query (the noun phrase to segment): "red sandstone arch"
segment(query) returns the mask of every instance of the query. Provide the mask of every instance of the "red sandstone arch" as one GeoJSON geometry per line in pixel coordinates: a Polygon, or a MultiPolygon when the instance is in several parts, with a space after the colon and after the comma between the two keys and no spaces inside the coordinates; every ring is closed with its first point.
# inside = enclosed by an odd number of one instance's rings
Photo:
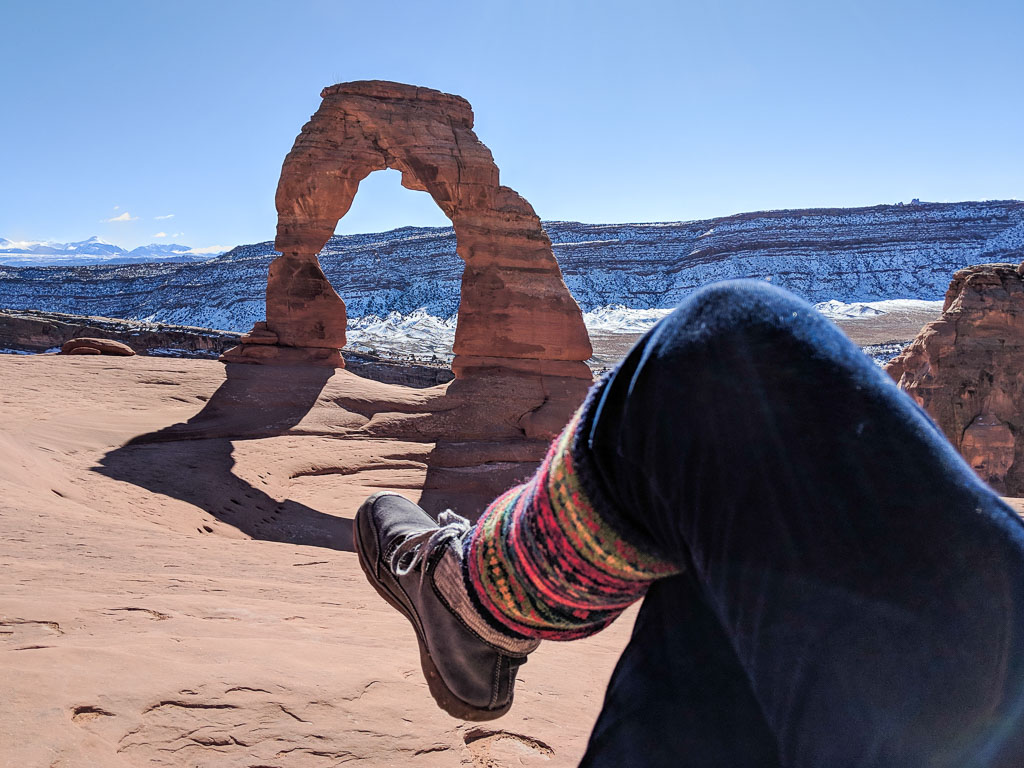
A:
{"type": "Polygon", "coordinates": [[[258,362],[305,360],[343,366],[337,350],[345,344],[346,308],[321,271],[317,256],[351,205],[361,180],[375,171],[391,168],[401,171],[403,187],[427,192],[454,224],[458,253],[465,263],[452,368],[459,379],[499,371],[590,381],[591,375],[584,361],[593,353],[579,308],[565,286],[549,240],[530,204],[513,190],[499,184],[499,172],[491,154],[474,133],[472,108],[464,98],[434,90],[384,81],[362,81],[329,86],[322,91],[322,104],[300,133],[285,160],[277,191],[278,228],[275,246],[283,255],[272,263],[268,280],[266,324],[245,337],[246,344],[225,358],[258,362]]]}

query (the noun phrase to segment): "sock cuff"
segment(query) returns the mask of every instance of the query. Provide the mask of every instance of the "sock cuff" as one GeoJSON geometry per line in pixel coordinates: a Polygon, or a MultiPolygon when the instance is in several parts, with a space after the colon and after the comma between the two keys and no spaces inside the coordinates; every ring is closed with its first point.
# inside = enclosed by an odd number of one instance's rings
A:
{"type": "MultiPolygon", "coordinates": [[[[571,450],[580,485],[595,512],[609,528],[640,553],[651,559],[667,563],[673,562],[674,558],[662,549],[644,532],[638,529],[620,509],[621,505],[612,500],[612,494],[605,488],[590,445],[590,436],[594,420],[605,392],[610,383],[614,371],[609,371],[592,386],[579,410],[580,418],[572,439],[571,450]]],[[[676,567],[676,572],[683,569],[676,567]]]]}
{"type": "Polygon", "coordinates": [[[459,550],[450,548],[445,550],[442,556],[434,566],[432,576],[434,588],[452,611],[462,620],[465,625],[481,639],[504,653],[514,656],[526,656],[538,647],[539,640],[511,634],[503,627],[495,627],[480,610],[464,580],[463,554],[459,550]]]}

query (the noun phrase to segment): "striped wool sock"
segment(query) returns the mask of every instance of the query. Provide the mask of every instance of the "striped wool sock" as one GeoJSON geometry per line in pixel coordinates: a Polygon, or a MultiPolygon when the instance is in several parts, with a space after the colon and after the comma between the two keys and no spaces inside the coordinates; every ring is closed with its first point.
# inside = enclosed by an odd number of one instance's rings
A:
{"type": "Polygon", "coordinates": [[[528,482],[513,488],[489,504],[466,541],[464,562],[466,586],[478,609],[496,628],[527,638],[570,640],[593,634],[608,625],[632,603],[639,599],[652,581],[680,572],[680,567],[644,552],[623,539],[598,512],[583,488],[574,450],[588,450],[575,438],[592,397],[576,413],[559,437],[553,442],[542,465],[528,482]]]}

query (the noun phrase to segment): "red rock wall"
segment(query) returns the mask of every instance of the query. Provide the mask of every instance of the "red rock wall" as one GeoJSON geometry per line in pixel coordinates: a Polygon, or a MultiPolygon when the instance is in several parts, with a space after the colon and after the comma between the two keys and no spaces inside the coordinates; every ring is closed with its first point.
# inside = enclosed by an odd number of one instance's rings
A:
{"type": "Polygon", "coordinates": [[[957,271],[947,292],[942,318],[925,326],[912,344],[886,367],[887,372],[932,416],[949,439],[976,471],[1000,493],[1024,497],[1024,306],[1024,264],[986,264],[957,271]]]}

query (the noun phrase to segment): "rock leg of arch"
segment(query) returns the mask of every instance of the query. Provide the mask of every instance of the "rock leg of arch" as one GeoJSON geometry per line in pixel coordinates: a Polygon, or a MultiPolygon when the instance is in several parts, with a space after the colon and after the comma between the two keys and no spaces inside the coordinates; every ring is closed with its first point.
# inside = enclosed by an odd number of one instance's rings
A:
{"type": "MultiPolygon", "coordinates": [[[[547,236],[530,204],[513,190],[500,185],[499,172],[491,154],[473,132],[473,112],[466,99],[439,91],[385,81],[361,81],[325,87],[320,108],[303,128],[285,160],[276,195],[278,222],[276,249],[283,254],[271,266],[267,294],[267,317],[224,360],[246,362],[307,362],[343,366],[338,350],[345,342],[345,307],[319,268],[317,256],[352,203],[361,180],[374,171],[392,168],[401,172],[403,187],[427,192],[454,224],[458,253],[465,263],[453,363],[456,379],[448,391],[470,409],[475,395],[522,390],[535,393],[506,406],[499,420],[526,437],[542,437],[558,429],[581,398],[593,377],[585,362],[593,353],[580,309],[566,287],[547,236]]],[[[494,402],[480,412],[481,420],[494,416],[494,402]]]]}

